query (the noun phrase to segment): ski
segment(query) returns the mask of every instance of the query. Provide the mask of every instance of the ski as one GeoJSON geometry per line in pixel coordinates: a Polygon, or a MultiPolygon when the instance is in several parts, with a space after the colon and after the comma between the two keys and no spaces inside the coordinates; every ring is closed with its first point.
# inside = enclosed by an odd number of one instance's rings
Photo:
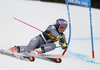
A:
{"type": "Polygon", "coordinates": [[[62,62],[61,58],[56,58],[50,57],[46,56],[48,57],[36,54],[26,53],[23,54],[30,56],[35,56],[33,57],[37,58],[49,61],[51,62],[60,63],[62,62]]]}
{"type": "Polygon", "coordinates": [[[35,58],[37,58],[49,61],[51,62],[60,63],[62,62],[61,58],[55,58],[43,56],[29,53],[24,53],[21,55],[17,55],[13,53],[8,52],[5,50],[1,49],[0,52],[0,54],[2,54],[13,57],[19,59],[33,62],[34,60],[35,62],[35,58]]]}
{"type": "Polygon", "coordinates": [[[57,63],[61,63],[62,59],[61,61],[61,58],[53,58],[49,57],[48,57],[39,56],[35,58],[38,58],[46,60],[57,63]]]}
{"type": "Polygon", "coordinates": [[[16,55],[12,53],[6,51],[2,49],[0,50],[0,54],[2,54],[13,57],[19,59],[29,61],[33,62],[35,59],[35,57],[33,56],[27,56],[23,55],[25,56],[21,55],[16,55]]]}

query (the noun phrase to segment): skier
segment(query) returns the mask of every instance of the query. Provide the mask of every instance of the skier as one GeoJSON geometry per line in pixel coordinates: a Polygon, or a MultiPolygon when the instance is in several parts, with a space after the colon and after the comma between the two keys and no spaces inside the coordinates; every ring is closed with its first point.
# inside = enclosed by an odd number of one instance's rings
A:
{"type": "Polygon", "coordinates": [[[43,32],[41,33],[43,34],[40,34],[37,36],[31,39],[31,40],[27,46],[15,46],[9,49],[12,53],[15,52],[19,53],[24,52],[31,52],[31,51],[35,53],[36,54],[40,54],[48,52],[54,50],[56,48],[56,44],[53,42],[59,41],[60,46],[61,44],[62,49],[67,49],[67,43],[65,39],[66,38],[63,32],[65,31],[68,25],[67,21],[63,19],[59,19],[55,21],[57,22],[53,25],[49,25],[49,27],[43,32]]]}

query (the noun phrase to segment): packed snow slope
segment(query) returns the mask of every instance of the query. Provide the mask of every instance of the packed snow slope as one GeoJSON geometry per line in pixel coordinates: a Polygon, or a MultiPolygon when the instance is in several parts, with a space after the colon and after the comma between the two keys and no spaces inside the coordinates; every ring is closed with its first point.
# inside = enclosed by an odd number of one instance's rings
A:
{"type": "MultiPolygon", "coordinates": [[[[72,36],[68,50],[65,55],[66,56],[61,57],[62,59],[62,63],[58,63],[58,64],[51,62],[39,59],[36,59],[35,62],[31,62],[19,60],[11,57],[0,54],[0,70],[100,70],[100,23],[100,10],[92,8],[92,15],[93,29],[94,43],[94,47],[95,57],[96,58],[92,59],[92,52],[90,36],[90,26],[89,11],[88,7],[84,7],[72,5],[69,5],[70,11],[71,20],[72,30],[72,36]]],[[[26,25],[17,21],[11,17],[15,17],[40,29],[43,31],[49,26],[47,25],[54,24],[56,21],[56,19],[62,18],[67,20],[68,21],[67,9],[66,4],[53,3],[37,1],[25,0],[0,0],[0,49],[8,49],[16,45],[27,45],[32,38],[40,34],[41,32],[26,25]]],[[[58,48],[54,50],[43,55],[53,55],[49,57],[56,57],[54,56],[60,57],[63,51],[61,48],[58,48]]],[[[67,38],[67,42],[68,41],[69,33],[69,27],[68,27],[65,32],[64,32],[67,38]]],[[[58,43],[55,44],[59,45],[58,43]]]]}

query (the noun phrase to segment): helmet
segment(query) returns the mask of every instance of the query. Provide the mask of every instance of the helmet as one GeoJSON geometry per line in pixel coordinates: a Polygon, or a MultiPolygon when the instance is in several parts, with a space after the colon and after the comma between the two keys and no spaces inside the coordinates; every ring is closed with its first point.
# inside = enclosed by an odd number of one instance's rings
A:
{"type": "Polygon", "coordinates": [[[55,26],[57,30],[61,24],[62,25],[66,27],[67,29],[68,24],[66,20],[62,19],[57,19],[56,22],[55,26]]]}

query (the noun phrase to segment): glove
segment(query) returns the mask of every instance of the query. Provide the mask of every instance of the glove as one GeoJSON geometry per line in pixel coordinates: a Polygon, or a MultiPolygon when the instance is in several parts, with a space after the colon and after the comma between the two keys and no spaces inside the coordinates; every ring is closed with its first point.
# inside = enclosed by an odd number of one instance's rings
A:
{"type": "Polygon", "coordinates": [[[59,41],[59,43],[60,45],[64,44],[64,38],[60,38],[59,41]]]}
{"type": "Polygon", "coordinates": [[[65,43],[61,45],[62,49],[67,49],[68,45],[67,47],[67,43],[65,43]]]}
{"type": "Polygon", "coordinates": [[[58,41],[60,41],[58,40],[62,37],[60,36],[57,37],[58,41]]]}
{"type": "Polygon", "coordinates": [[[63,40],[65,39],[60,37],[59,42],[60,46],[61,44],[62,49],[66,49],[68,47],[66,42],[63,40]]]}

